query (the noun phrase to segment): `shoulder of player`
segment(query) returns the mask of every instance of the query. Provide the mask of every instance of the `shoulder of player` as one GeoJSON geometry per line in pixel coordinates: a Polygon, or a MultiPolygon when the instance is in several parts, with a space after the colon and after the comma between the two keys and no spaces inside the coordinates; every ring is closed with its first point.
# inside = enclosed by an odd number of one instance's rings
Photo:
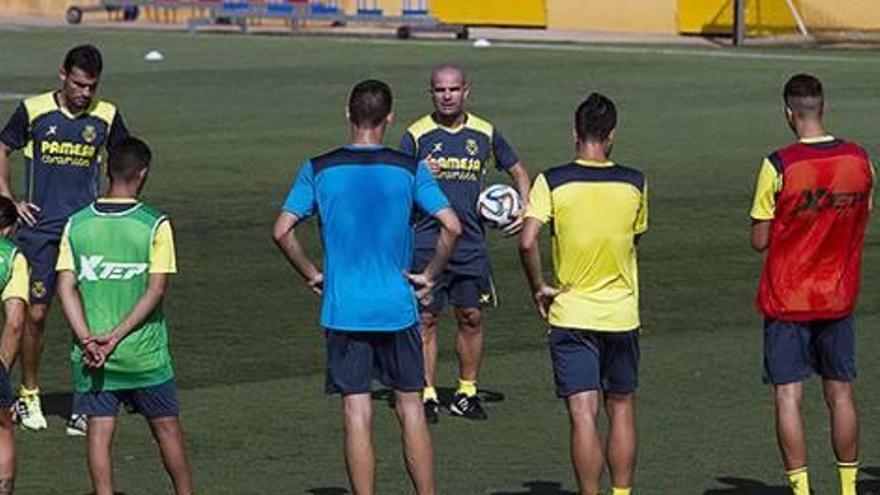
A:
{"type": "Polygon", "coordinates": [[[420,138],[434,130],[439,128],[438,124],[432,118],[431,114],[427,114],[414,122],[407,128],[407,133],[411,135],[412,139],[417,142],[420,138]]]}
{"type": "Polygon", "coordinates": [[[27,114],[29,122],[32,122],[41,116],[59,110],[53,91],[48,92],[26,98],[22,100],[22,104],[27,114]]]}
{"type": "Polygon", "coordinates": [[[112,124],[119,111],[117,106],[113,103],[105,100],[97,100],[88,111],[88,114],[105,122],[108,126],[112,124]]]}
{"type": "Polygon", "coordinates": [[[799,141],[778,149],[766,156],[766,160],[772,165],[777,172],[781,174],[789,163],[810,156],[818,150],[832,150],[835,155],[854,155],[865,160],[869,160],[869,156],[866,150],[857,143],[839,138],[835,138],[832,140],[813,143],[805,143],[799,141]]]}
{"type": "Polygon", "coordinates": [[[348,165],[355,164],[400,166],[414,173],[417,169],[419,161],[413,156],[385,146],[360,150],[343,146],[329,151],[323,154],[312,157],[309,161],[312,167],[312,173],[316,175],[329,167],[337,165],[348,165]]]}
{"type": "Polygon", "coordinates": [[[466,128],[473,130],[485,135],[489,138],[493,138],[495,129],[493,125],[489,121],[469,112],[465,125],[466,128]]]}
{"type": "Polygon", "coordinates": [[[645,188],[646,181],[644,173],[639,169],[629,166],[616,163],[610,166],[600,167],[588,167],[572,162],[548,169],[543,174],[548,185],[551,190],[562,185],[574,182],[591,182],[624,183],[629,184],[641,191],[645,188]]]}

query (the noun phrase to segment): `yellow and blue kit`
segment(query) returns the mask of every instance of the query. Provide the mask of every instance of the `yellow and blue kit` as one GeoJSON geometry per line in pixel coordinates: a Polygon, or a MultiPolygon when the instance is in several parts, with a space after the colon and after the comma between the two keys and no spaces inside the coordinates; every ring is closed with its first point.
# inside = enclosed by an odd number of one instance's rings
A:
{"type": "MultiPolygon", "coordinates": [[[[486,272],[484,228],[476,207],[478,197],[484,186],[484,178],[488,168],[492,163],[499,170],[506,170],[519,162],[519,158],[501,133],[490,123],[469,112],[463,124],[456,128],[448,128],[437,122],[432,114],[419,119],[409,127],[400,144],[401,151],[420,160],[436,160],[441,172],[435,178],[462,223],[462,232],[447,270],[468,275],[483,276],[486,272]]],[[[415,249],[435,250],[439,228],[433,218],[422,215],[416,222],[415,249]]]]}
{"type": "Polygon", "coordinates": [[[37,221],[34,226],[22,225],[18,232],[17,243],[31,266],[31,300],[35,303],[48,303],[54,293],[55,279],[55,265],[58,254],[58,244],[68,217],[95,200],[100,185],[102,162],[107,148],[127,137],[128,132],[116,106],[108,102],[95,99],[89,107],[79,114],[72,114],[60,104],[56,93],[49,92],[23,100],[0,132],[0,141],[12,150],[22,150],[26,161],[24,199],[40,208],[35,214],[37,221]]]}
{"type": "Polygon", "coordinates": [[[643,172],[611,162],[576,161],[544,171],[535,179],[526,216],[552,225],[553,262],[557,284],[568,290],[554,299],[549,314],[549,323],[555,327],[603,332],[624,332],[639,328],[639,288],[635,237],[648,229],[647,185],[643,172]]]}

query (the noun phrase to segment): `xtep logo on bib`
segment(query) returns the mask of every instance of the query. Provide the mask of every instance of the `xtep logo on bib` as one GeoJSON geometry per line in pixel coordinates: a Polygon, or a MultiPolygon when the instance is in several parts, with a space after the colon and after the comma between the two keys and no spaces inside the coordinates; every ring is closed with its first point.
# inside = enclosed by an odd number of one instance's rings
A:
{"type": "Polygon", "coordinates": [[[129,280],[146,272],[148,268],[148,263],[117,263],[104,260],[104,256],[80,256],[80,271],[78,279],[82,281],[119,280],[129,280]]]}

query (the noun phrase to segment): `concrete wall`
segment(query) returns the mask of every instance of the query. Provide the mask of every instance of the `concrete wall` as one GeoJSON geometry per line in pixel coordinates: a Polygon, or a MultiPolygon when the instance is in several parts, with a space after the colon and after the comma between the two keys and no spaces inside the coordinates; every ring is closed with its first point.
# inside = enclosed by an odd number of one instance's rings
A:
{"type": "MultiPolygon", "coordinates": [[[[848,30],[876,31],[880,30],[880,1],[876,0],[793,0],[809,31],[848,30]]],[[[698,34],[728,33],[732,30],[733,0],[677,0],[678,28],[680,32],[698,34]]],[[[746,18],[750,34],[754,35],[795,32],[796,26],[794,18],[784,0],[746,0],[746,18]]]]}
{"type": "Polygon", "coordinates": [[[555,29],[606,31],[653,32],[660,33],[676,33],[676,0],[547,0],[548,28],[555,29]]]}
{"type": "MultiPolygon", "coordinates": [[[[732,32],[734,0],[678,0],[677,4],[678,20],[678,32],[692,34],[728,34],[732,32]]],[[[787,5],[785,0],[746,0],[745,7],[745,15],[749,35],[761,35],[794,32],[796,28],[795,21],[787,5]]],[[[799,4],[800,0],[795,0],[796,7],[800,8],[799,4]]]]}
{"type": "Polygon", "coordinates": [[[880,0],[848,0],[844,1],[812,0],[800,0],[801,13],[809,29],[820,30],[853,30],[876,31],[880,30],[880,0]]]}
{"type": "MultiPolygon", "coordinates": [[[[17,15],[36,16],[55,17],[59,19],[63,19],[63,15],[71,0],[0,0],[0,15],[17,15]]],[[[91,4],[90,0],[87,4],[91,4]]]]}

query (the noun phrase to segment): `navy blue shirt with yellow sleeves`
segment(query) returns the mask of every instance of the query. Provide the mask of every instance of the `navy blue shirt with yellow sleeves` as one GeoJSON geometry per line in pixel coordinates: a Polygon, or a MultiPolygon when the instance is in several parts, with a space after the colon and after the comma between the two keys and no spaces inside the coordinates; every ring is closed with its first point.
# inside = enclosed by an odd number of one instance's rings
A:
{"type": "Polygon", "coordinates": [[[115,105],[96,99],[84,112],[74,115],[60,105],[55,93],[49,92],[23,100],[0,133],[0,141],[13,150],[22,150],[26,160],[24,195],[26,200],[40,207],[35,227],[25,227],[36,234],[60,239],[67,217],[95,200],[100,184],[102,161],[107,148],[127,137],[128,132],[115,105]]]}
{"type": "Polygon", "coordinates": [[[555,298],[549,313],[549,323],[556,327],[596,331],[621,332],[639,328],[639,289],[635,237],[648,229],[647,185],[643,173],[638,170],[609,162],[577,161],[547,170],[536,178],[530,194],[530,204],[525,216],[552,225],[553,260],[556,283],[567,290],[555,298]]]}
{"type": "MultiPolygon", "coordinates": [[[[463,230],[448,268],[453,269],[470,259],[481,258],[485,255],[484,229],[476,208],[477,199],[484,186],[484,178],[489,166],[494,165],[499,170],[506,170],[519,162],[519,158],[501,133],[490,123],[468,112],[464,123],[456,128],[448,128],[438,123],[431,114],[420,119],[409,127],[400,144],[400,150],[421,160],[435,159],[441,171],[435,176],[443,192],[461,221],[463,230]]],[[[439,230],[433,218],[422,216],[417,219],[415,244],[417,249],[435,249],[439,230]]]]}

